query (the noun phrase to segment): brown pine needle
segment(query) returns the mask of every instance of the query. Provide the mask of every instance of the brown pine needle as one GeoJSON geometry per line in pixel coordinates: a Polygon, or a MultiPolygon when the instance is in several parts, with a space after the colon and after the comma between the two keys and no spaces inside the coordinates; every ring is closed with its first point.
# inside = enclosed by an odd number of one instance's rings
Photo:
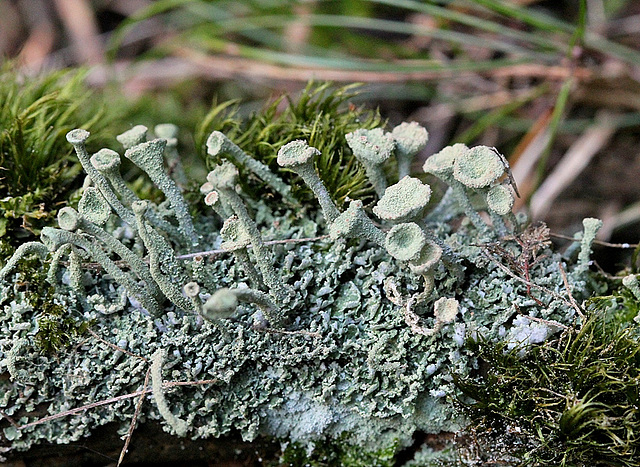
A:
{"type": "MultiPolygon", "coordinates": [[[[99,401],[42,418],[24,425],[17,425],[16,428],[22,430],[61,418],[83,412],[90,409],[115,403],[124,400],[153,393],[151,388],[146,388],[135,392],[122,395],[99,401]]],[[[174,382],[164,382],[162,385],[163,388],[170,388],[180,386],[194,386],[218,383],[219,379],[209,379],[211,380],[174,382]]]]}
{"type": "Polygon", "coordinates": [[[90,334],[95,338],[106,345],[115,350],[120,351],[130,356],[140,359],[144,360],[145,362],[149,362],[146,358],[135,354],[112,343],[107,341],[98,335],[96,332],[89,328],[87,331],[90,334]]]}
{"type": "MultiPolygon", "coordinates": [[[[117,467],[121,467],[120,466],[128,449],[132,435],[136,425],[137,419],[140,413],[145,396],[146,395],[142,394],[139,399],[128,431],[125,437],[125,443],[121,451],[117,465],[117,467]]],[[[143,386],[143,390],[146,390],[148,386],[151,370],[150,366],[145,376],[145,380],[143,386]]]]}

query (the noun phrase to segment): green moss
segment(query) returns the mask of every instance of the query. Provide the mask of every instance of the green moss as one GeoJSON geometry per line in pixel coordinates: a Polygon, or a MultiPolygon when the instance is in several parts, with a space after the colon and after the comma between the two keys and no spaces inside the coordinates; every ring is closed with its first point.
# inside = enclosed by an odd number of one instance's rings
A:
{"type": "Polygon", "coordinates": [[[0,68],[0,213],[0,236],[14,247],[38,234],[43,226],[50,225],[58,209],[66,204],[73,191],[81,184],[81,165],[71,156],[72,150],[65,138],[66,132],[78,126],[92,131],[92,147],[97,148],[108,141],[107,134],[111,133],[118,110],[116,106],[107,107],[104,100],[90,91],[84,83],[84,72],[72,72],[62,71],[34,78],[22,76],[10,63],[0,68]]]}
{"type": "Polygon", "coordinates": [[[25,293],[25,301],[38,313],[36,318],[37,324],[34,339],[34,348],[43,354],[55,354],[72,344],[77,338],[85,334],[92,322],[73,316],[71,311],[55,301],[55,288],[46,281],[46,268],[43,268],[41,263],[34,254],[32,257],[20,262],[17,268],[16,287],[25,293]]]}
{"type": "MultiPolygon", "coordinates": [[[[286,182],[292,185],[292,192],[299,199],[315,205],[315,199],[311,190],[299,180],[295,173],[280,170],[276,160],[278,151],[285,144],[297,139],[306,140],[310,146],[317,148],[321,153],[315,160],[316,167],[334,201],[341,207],[347,196],[369,201],[373,192],[364,172],[346,143],[345,134],[361,128],[374,128],[380,126],[382,122],[378,113],[355,107],[348,101],[355,96],[352,85],[334,89],[327,83],[319,85],[310,83],[299,98],[294,101],[288,96],[280,97],[244,121],[239,118],[231,101],[213,107],[196,132],[195,136],[196,148],[207,162],[209,169],[221,161],[217,158],[207,158],[205,144],[207,136],[214,130],[223,132],[247,153],[270,167],[273,172],[279,172],[286,182]],[[286,102],[286,108],[281,109],[286,102]]],[[[254,193],[265,192],[262,184],[253,184],[253,189],[249,189],[246,173],[240,178],[245,181],[245,190],[254,193]]]]}
{"type": "Polygon", "coordinates": [[[298,443],[289,444],[284,450],[278,465],[320,467],[331,466],[354,467],[391,467],[395,465],[395,459],[399,445],[397,441],[388,446],[375,451],[367,451],[360,446],[351,444],[347,440],[348,436],[344,434],[337,440],[330,440],[315,444],[313,451],[309,452],[308,447],[298,443]]]}
{"type": "Polygon", "coordinates": [[[637,465],[637,457],[640,451],[640,417],[638,413],[640,376],[640,343],[633,337],[631,328],[624,328],[613,318],[602,310],[602,301],[596,306],[592,303],[588,318],[580,329],[569,328],[557,338],[541,345],[528,348],[522,358],[523,347],[508,350],[505,343],[493,343],[482,339],[469,343],[471,350],[483,361],[481,374],[474,377],[456,378],[456,385],[468,399],[461,399],[462,404],[472,417],[472,425],[476,431],[493,430],[510,439],[508,446],[522,446],[519,454],[526,464],[559,465],[637,465]]]}

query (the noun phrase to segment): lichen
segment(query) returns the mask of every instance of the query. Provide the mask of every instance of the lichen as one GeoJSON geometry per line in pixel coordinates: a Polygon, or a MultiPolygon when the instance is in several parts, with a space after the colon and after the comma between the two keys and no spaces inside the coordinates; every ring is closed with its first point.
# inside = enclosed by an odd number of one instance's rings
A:
{"type": "MultiPolygon", "coordinates": [[[[155,178],[175,209],[166,212],[146,200],[127,202],[92,165],[95,186],[120,218],[112,216],[105,232],[70,207],[62,212],[60,226],[83,233],[48,227],[42,237],[56,266],[49,279],[55,282],[63,255],[83,255],[100,264],[109,275],[88,267],[68,285],[58,283],[50,299],[72,316],[91,324],[92,334],[76,341],[75,349],[52,356],[42,355],[31,337],[38,333],[42,311],[30,304],[18,281],[17,260],[4,270],[0,293],[0,373],[9,372],[14,380],[0,380],[0,408],[21,426],[40,417],[41,406],[54,413],[92,402],[140,391],[152,360],[152,385],[156,405],[146,405],[142,417],[168,424],[177,434],[199,439],[238,431],[247,441],[264,434],[308,447],[336,438],[371,452],[407,446],[415,432],[458,431],[468,420],[451,402],[459,395],[452,379],[467,376],[479,363],[467,341],[479,335],[496,342],[540,343],[559,330],[539,322],[569,324],[578,316],[567,295],[563,271],[576,300],[589,295],[587,262],[596,223],[589,222],[577,268],[550,250],[542,228],[538,238],[515,223],[500,224],[510,235],[502,237],[489,220],[478,225],[462,215],[455,229],[449,223],[423,216],[425,203],[411,198],[410,214],[416,223],[376,225],[361,200],[352,200],[348,208],[336,216],[333,207],[310,205],[290,209],[263,198],[257,201],[238,188],[238,169],[228,160],[214,167],[207,179],[211,186],[201,190],[213,205],[222,200],[223,209],[186,221],[178,185],[168,184],[159,158],[165,143],[158,143],[153,155],[155,178]],[[150,222],[154,215],[177,227],[185,238],[198,239],[200,251],[150,222]],[[231,247],[247,255],[228,254],[232,224],[251,240],[231,247]],[[161,370],[168,381],[209,383],[164,390],[161,370]],[[224,217],[226,230],[220,233],[218,215],[224,217]],[[257,266],[252,273],[243,260],[257,266]]],[[[69,417],[59,418],[15,432],[15,426],[4,430],[14,449],[26,449],[39,441],[69,443],[108,423],[116,422],[125,433],[134,411],[133,397],[69,417]]],[[[68,136],[82,160],[89,160],[83,144],[89,135],[77,130],[68,136]]],[[[423,197],[430,193],[426,186],[406,178],[387,189],[391,196],[411,183],[423,197]]],[[[372,150],[381,137],[391,152],[393,139],[382,131],[367,132],[367,148],[372,150]]],[[[150,148],[139,138],[125,141],[130,156],[150,148]]],[[[260,167],[262,181],[268,181],[268,166],[260,167]]],[[[296,143],[312,156],[319,155],[311,147],[296,143]]],[[[452,175],[448,180],[466,194],[452,175]]],[[[44,248],[28,247],[45,257],[44,248]]],[[[465,148],[456,148],[454,155],[460,158],[465,148]]]]}

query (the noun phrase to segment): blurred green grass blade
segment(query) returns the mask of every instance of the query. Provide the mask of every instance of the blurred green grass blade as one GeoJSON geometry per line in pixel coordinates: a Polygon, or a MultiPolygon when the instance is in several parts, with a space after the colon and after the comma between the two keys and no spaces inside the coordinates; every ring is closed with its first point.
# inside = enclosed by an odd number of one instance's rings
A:
{"type": "Polygon", "coordinates": [[[436,18],[444,19],[468,26],[476,28],[480,30],[497,34],[504,37],[517,40],[534,45],[552,50],[564,50],[565,44],[535,33],[517,30],[496,22],[484,19],[452,9],[429,3],[420,2],[412,0],[371,0],[369,1],[405,9],[430,15],[436,18]]]}
{"type": "MultiPolygon", "coordinates": [[[[486,71],[498,69],[504,67],[528,63],[527,59],[496,59],[489,61],[477,61],[457,60],[451,63],[444,63],[434,60],[401,60],[390,62],[352,58],[346,59],[321,56],[311,56],[300,54],[280,52],[241,44],[233,44],[233,48],[240,56],[281,65],[294,66],[300,66],[369,72],[404,73],[434,72],[453,73],[465,71],[486,71]]],[[[229,49],[229,42],[218,38],[209,38],[198,41],[194,46],[204,46],[209,52],[223,52],[229,49]]]]}
{"type": "Polygon", "coordinates": [[[558,94],[549,126],[550,137],[537,165],[536,174],[536,180],[535,187],[539,186],[544,177],[550,153],[556,136],[558,132],[559,125],[562,119],[569,97],[571,89],[575,83],[574,78],[568,78],[563,84],[558,94]]]}
{"type": "MultiPolygon", "coordinates": [[[[536,52],[526,48],[500,40],[479,37],[474,35],[442,29],[428,28],[419,25],[398,21],[373,18],[335,15],[313,14],[301,17],[308,25],[341,28],[349,28],[392,33],[434,38],[461,45],[485,48],[502,52],[529,56],[533,59],[548,60],[555,60],[557,55],[549,53],[536,52]]],[[[231,32],[246,31],[250,29],[279,28],[289,25],[294,18],[288,15],[273,15],[253,18],[247,17],[219,22],[218,27],[225,32],[231,32]]],[[[371,38],[372,43],[375,38],[371,38]]]]}
{"type": "Polygon", "coordinates": [[[501,0],[463,0],[462,4],[471,7],[482,6],[489,10],[500,14],[508,18],[515,19],[541,30],[549,32],[564,32],[569,34],[573,33],[575,26],[569,23],[559,20],[541,12],[528,8],[522,8],[501,0]]]}
{"type": "Polygon", "coordinates": [[[148,6],[125,18],[112,35],[107,46],[107,59],[111,61],[114,59],[117,52],[121,45],[124,38],[129,31],[139,22],[188,4],[199,3],[203,3],[196,0],[157,0],[148,6]]]}
{"type": "MultiPolygon", "coordinates": [[[[473,7],[479,5],[510,18],[516,19],[544,31],[557,33],[561,32],[573,34],[576,26],[566,22],[559,20],[541,12],[535,11],[530,8],[523,8],[511,5],[506,2],[498,0],[464,0],[465,5],[473,7]]],[[[640,65],[640,51],[634,49],[613,41],[607,39],[593,32],[585,31],[584,38],[584,46],[605,54],[635,65],[640,65]]]]}

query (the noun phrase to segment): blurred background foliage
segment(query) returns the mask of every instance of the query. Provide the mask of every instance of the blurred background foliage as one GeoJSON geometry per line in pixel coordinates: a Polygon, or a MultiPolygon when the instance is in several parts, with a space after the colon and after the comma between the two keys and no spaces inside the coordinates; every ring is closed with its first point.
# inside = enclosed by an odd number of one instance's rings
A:
{"type": "MultiPolygon", "coordinates": [[[[579,229],[580,219],[590,215],[606,221],[600,238],[632,242],[638,239],[640,212],[640,186],[635,178],[640,168],[640,3],[632,0],[326,0],[291,1],[285,0],[93,0],[11,0],[0,2],[0,50],[27,81],[36,74],[80,65],[87,67],[85,85],[93,89],[92,106],[101,98],[108,102],[107,115],[122,130],[140,122],[149,126],[171,120],[183,129],[183,152],[196,155],[193,138],[200,122],[214,106],[229,99],[237,99],[233,114],[244,119],[286,91],[296,97],[310,80],[365,84],[358,95],[348,100],[356,105],[365,103],[391,125],[415,119],[430,131],[430,142],[415,165],[445,145],[458,142],[496,146],[509,158],[522,195],[520,207],[529,207],[534,218],[547,221],[555,233],[571,233],[579,229]]],[[[277,114],[286,111],[286,99],[269,107],[277,114]]]]}

